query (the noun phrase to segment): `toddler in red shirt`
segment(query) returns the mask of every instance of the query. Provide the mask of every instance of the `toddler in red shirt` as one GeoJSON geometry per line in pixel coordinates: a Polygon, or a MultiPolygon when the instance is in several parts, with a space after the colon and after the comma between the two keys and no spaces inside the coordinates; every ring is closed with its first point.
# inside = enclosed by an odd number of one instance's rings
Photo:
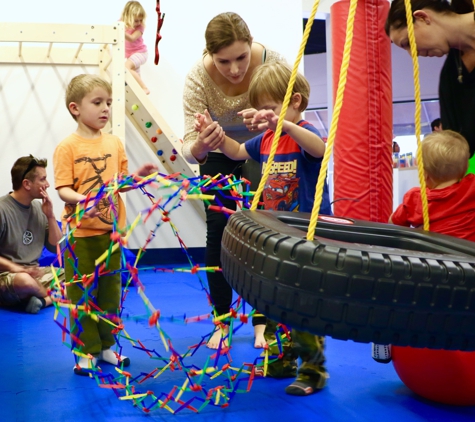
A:
{"type": "MultiPolygon", "coordinates": [[[[465,138],[454,131],[445,130],[438,132],[434,132],[426,136],[421,144],[424,167],[424,176],[426,182],[430,224],[430,231],[436,232],[468,240],[475,241],[475,174],[466,174],[470,157],[469,146],[465,138]]],[[[423,225],[421,193],[420,187],[410,189],[404,196],[403,202],[390,217],[389,222],[395,224],[405,226],[418,227],[423,225]]]]}

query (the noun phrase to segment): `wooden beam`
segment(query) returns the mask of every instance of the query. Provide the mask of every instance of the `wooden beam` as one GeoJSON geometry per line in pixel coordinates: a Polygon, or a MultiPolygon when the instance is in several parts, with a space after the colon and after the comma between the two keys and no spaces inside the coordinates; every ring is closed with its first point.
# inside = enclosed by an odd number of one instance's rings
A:
{"type": "Polygon", "coordinates": [[[64,24],[20,23],[2,22],[0,25],[0,42],[23,42],[46,43],[64,43],[105,44],[112,44],[118,41],[117,37],[116,24],[112,25],[78,25],[64,24]]]}
{"type": "Polygon", "coordinates": [[[76,59],[77,49],[58,46],[58,48],[53,47],[49,47],[54,45],[50,43],[48,47],[44,46],[29,47],[23,45],[20,51],[19,47],[7,46],[0,46],[0,63],[5,64],[60,65],[88,65],[97,66],[99,58],[99,53],[96,48],[92,49],[83,48],[76,59]]]}

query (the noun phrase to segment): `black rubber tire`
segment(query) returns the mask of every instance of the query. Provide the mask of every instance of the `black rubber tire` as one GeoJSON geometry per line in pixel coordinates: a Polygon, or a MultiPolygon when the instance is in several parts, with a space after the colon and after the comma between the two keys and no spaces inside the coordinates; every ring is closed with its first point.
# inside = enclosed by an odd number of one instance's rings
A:
{"type": "Polygon", "coordinates": [[[473,351],[475,346],[475,243],[439,234],[386,224],[340,219],[343,224],[327,221],[328,217],[323,216],[319,219],[314,242],[306,241],[306,235],[310,214],[304,213],[257,211],[244,211],[233,214],[229,219],[223,236],[221,257],[223,274],[234,290],[252,306],[271,318],[295,328],[339,339],[438,349],[473,351]]]}

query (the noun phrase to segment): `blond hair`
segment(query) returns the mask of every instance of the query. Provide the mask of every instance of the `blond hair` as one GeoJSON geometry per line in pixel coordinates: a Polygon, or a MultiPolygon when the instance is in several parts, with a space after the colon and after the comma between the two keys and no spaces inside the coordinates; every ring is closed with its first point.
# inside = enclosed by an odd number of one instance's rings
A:
{"type": "MultiPolygon", "coordinates": [[[[77,104],[80,104],[84,97],[92,91],[97,87],[103,88],[110,95],[112,95],[112,87],[110,83],[97,75],[89,74],[80,74],[72,79],[69,84],[66,90],[65,101],[66,99],[66,106],[69,111],[69,104],[73,102],[77,104]]],[[[76,121],[76,116],[70,113],[76,121]]]]}
{"type": "Polygon", "coordinates": [[[434,132],[426,136],[422,142],[422,154],[425,172],[437,183],[441,183],[455,179],[459,179],[463,178],[467,171],[470,155],[470,151],[468,143],[464,137],[458,133],[450,130],[442,130],[444,131],[434,132]]]}
{"type": "Polygon", "coordinates": [[[218,53],[221,49],[229,46],[238,41],[242,41],[252,45],[252,37],[245,21],[237,14],[233,12],[226,12],[216,16],[209,22],[205,31],[206,48],[205,52],[211,55],[218,53]]]}
{"type": "MultiPolygon", "coordinates": [[[[257,67],[253,72],[249,88],[249,98],[252,107],[259,109],[262,104],[263,99],[270,99],[277,102],[283,103],[291,75],[292,70],[285,62],[274,62],[272,63],[265,63],[257,67]]],[[[306,78],[302,74],[298,73],[293,88],[292,95],[298,93],[303,97],[298,111],[303,112],[307,108],[310,94],[310,87],[306,78]]]]}
{"type": "Polygon", "coordinates": [[[123,21],[128,28],[134,28],[134,20],[138,18],[138,19],[142,19],[144,24],[147,15],[142,5],[137,1],[130,1],[126,3],[126,4],[122,12],[121,17],[121,21],[123,21]]]}

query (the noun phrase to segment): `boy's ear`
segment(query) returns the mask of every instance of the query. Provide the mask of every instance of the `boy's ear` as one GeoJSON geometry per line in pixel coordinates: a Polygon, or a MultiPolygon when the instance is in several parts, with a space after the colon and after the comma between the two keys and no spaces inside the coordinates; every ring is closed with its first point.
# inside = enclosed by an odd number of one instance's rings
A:
{"type": "Polygon", "coordinates": [[[292,95],[291,102],[292,106],[295,108],[299,108],[301,104],[302,100],[302,95],[299,93],[295,93],[292,95]]]}
{"type": "Polygon", "coordinates": [[[69,102],[68,108],[71,114],[75,116],[79,116],[80,113],[79,110],[77,103],[73,102],[71,102],[70,104],[69,102]]]}
{"type": "Polygon", "coordinates": [[[434,182],[432,178],[427,172],[428,171],[424,170],[424,177],[426,184],[426,186],[430,189],[432,189],[434,186],[434,182]]]}

